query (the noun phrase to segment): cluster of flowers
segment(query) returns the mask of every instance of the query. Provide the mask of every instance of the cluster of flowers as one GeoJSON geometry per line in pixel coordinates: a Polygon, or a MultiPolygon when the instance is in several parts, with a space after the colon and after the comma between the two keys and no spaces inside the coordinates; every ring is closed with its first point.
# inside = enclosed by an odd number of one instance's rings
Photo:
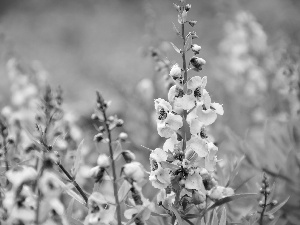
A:
{"type": "MultiPolygon", "coordinates": [[[[219,186],[214,176],[215,168],[217,161],[217,154],[218,148],[207,134],[206,127],[214,123],[218,114],[223,115],[223,107],[218,103],[212,102],[209,93],[205,88],[207,83],[207,77],[194,76],[188,79],[187,75],[188,71],[194,71],[198,72],[202,70],[202,66],[206,63],[204,59],[197,57],[201,49],[199,45],[191,43],[197,36],[195,32],[191,32],[184,36],[184,29],[180,32],[175,28],[180,37],[182,37],[184,43],[183,50],[179,50],[175,45],[174,49],[183,56],[183,69],[177,64],[173,65],[170,71],[170,76],[176,84],[170,88],[168,95],[168,101],[160,98],[155,100],[155,104],[158,134],[162,137],[167,138],[162,148],[156,148],[150,155],[151,170],[149,179],[154,187],[160,189],[157,199],[159,204],[170,213],[173,205],[183,212],[187,208],[187,203],[197,205],[202,210],[206,208],[207,198],[213,201],[235,194],[232,188],[219,186]],[[187,69],[185,61],[185,53],[191,49],[194,54],[191,58],[189,64],[193,66],[187,69]]],[[[193,27],[197,21],[187,21],[187,13],[190,9],[191,5],[181,1],[181,5],[174,4],[178,12],[179,23],[183,28],[185,23],[189,23],[193,27]]]]}

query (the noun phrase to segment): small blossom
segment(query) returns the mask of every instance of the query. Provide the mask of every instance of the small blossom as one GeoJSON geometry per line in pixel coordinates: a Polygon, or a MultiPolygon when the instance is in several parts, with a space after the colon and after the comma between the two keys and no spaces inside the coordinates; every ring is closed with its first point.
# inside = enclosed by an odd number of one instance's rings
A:
{"type": "Polygon", "coordinates": [[[192,44],[191,48],[194,54],[199,54],[201,49],[201,46],[200,46],[196,44],[192,44]]]}
{"type": "Polygon", "coordinates": [[[193,27],[194,27],[197,22],[198,21],[189,21],[190,26],[193,27]]]}
{"type": "Polygon", "coordinates": [[[6,175],[7,179],[12,183],[13,188],[18,188],[22,183],[35,180],[37,176],[37,172],[34,168],[26,166],[20,166],[13,169],[7,171],[5,175],[6,175]]]}
{"type": "Polygon", "coordinates": [[[142,183],[144,181],[145,175],[145,170],[142,164],[138,162],[130,162],[132,163],[128,163],[123,166],[123,173],[125,177],[130,179],[138,183],[142,183]]]}
{"type": "Polygon", "coordinates": [[[208,190],[208,196],[213,200],[218,200],[225,197],[232,196],[234,194],[234,190],[232,188],[228,187],[227,188],[222,186],[217,186],[213,187],[209,192],[208,190]]]}
{"type": "Polygon", "coordinates": [[[197,71],[198,71],[202,70],[202,66],[206,64],[206,61],[204,59],[197,57],[193,56],[190,60],[190,62],[197,71]]]}
{"type": "Polygon", "coordinates": [[[122,141],[126,141],[128,138],[128,134],[124,132],[121,132],[119,135],[119,139],[122,141]]]}
{"type": "Polygon", "coordinates": [[[43,194],[44,195],[50,198],[56,198],[60,196],[61,192],[61,182],[57,175],[53,172],[47,170],[45,171],[44,171],[42,175],[38,181],[38,185],[40,190],[43,194]]]}
{"type": "Polygon", "coordinates": [[[185,7],[185,10],[188,12],[191,8],[191,4],[187,4],[185,7]]]}
{"type": "Polygon", "coordinates": [[[163,137],[167,137],[166,138],[170,137],[183,125],[182,118],[180,115],[176,115],[172,113],[172,107],[169,102],[168,102],[160,98],[155,100],[155,106],[157,118],[157,126],[158,134],[163,137]]]}
{"type": "Polygon", "coordinates": [[[110,158],[105,154],[100,154],[97,160],[97,162],[98,166],[102,168],[106,168],[110,166],[110,158]]]}
{"type": "Polygon", "coordinates": [[[126,150],[122,152],[122,154],[126,162],[129,163],[135,160],[136,158],[135,154],[129,150],[126,150]]]}
{"type": "Polygon", "coordinates": [[[181,87],[183,85],[183,81],[182,70],[179,66],[180,65],[177,64],[173,65],[170,71],[170,74],[169,74],[172,78],[176,84],[177,86],[181,87]]]}

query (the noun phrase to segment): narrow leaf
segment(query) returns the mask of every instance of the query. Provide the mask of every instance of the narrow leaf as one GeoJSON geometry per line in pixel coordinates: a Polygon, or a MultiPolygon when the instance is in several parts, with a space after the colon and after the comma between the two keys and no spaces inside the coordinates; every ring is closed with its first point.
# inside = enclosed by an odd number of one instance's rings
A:
{"type": "Polygon", "coordinates": [[[84,140],[82,140],[78,146],[76,153],[76,158],[73,166],[71,170],[71,173],[73,177],[76,177],[77,171],[78,173],[79,168],[81,165],[82,161],[81,152],[83,145],[84,140]]]}
{"type": "Polygon", "coordinates": [[[241,165],[243,160],[245,159],[245,155],[243,155],[238,161],[235,167],[231,173],[229,181],[227,182],[226,187],[228,187],[233,181],[238,174],[239,173],[239,169],[241,165]]]}
{"type": "Polygon", "coordinates": [[[176,52],[179,53],[181,52],[181,50],[171,42],[170,42],[176,52]]]}
{"type": "Polygon", "coordinates": [[[207,211],[211,210],[219,206],[232,201],[242,198],[253,198],[257,197],[258,194],[256,193],[246,193],[244,194],[239,194],[231,196],[226,197],[221,199],[217,201],[211,206],[205,211],[207,211]]]}
{"type": "Polygon", "coordinates": [[[151,212],[152,217],[153,216],[160,217],[170,217],[170,215],[168,214],[160,214],[155,212],[151,212]]]}
{"type": "Polygon", "coordinates": [[[218,225],[218,219],[216,211],[216,208],[213,212],[213,215],[211,225],[218,225]]]}
{"type": "Polygon", "coordinates": [[[266,214],[270,214],[271,215],[278,211],[279,209],[283,207],[284,203],[285,205],[288,200],[289,200],[290,196],[288,197],[282,202],[275,207],[270,210],[271,211],[266,212],[266,214]]]}
{"type": "Polygon", "coordinates": [[[180,33],[175,24],[173,22],[173,29],[178,36],[180,36],[180,33]]]}
{"type": "Polygon", "coordinates": [[[175,214],[177,221],[179,225],[183,225],[183,223],[182,219],[177,210],[174,206],[171,205],[170,208],[171,211],[175,214]]]}
{"type": "Polygon", "coordinates": [[[222,212],[220,219],[220,221],[219,225],[226,225],[226,220],[227,216],[226,209],[224,206],[222,212]]]}
{"type": "Polygon", "coordinates": [[[119,201],[122,202],[125,198],[130,190],[132,186],[127,180],[124,180],[122,184],[119,189],[118,193],[119,201]]]}

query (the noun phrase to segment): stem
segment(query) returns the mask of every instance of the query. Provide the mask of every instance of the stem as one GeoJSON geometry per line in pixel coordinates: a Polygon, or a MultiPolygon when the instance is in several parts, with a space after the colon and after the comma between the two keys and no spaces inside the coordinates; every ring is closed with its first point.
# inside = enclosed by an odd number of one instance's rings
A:
{"type": "Polygon", "coordinates": [[[108,142],[109,148],[109,150],[112,163],[113,181],[113,186],[115,199],[116,205],[117,217],[118,225],[121,225],[121,212],[119,200],[118,195],[117,185],[116,181],[117,179],[116,172],[115,163],[113,155],[113,151],[111,137],[111,133],[110,131],[108,122],[105,110],[105,108],[101,106],[101,107],[103,114],[105,126],[106,130],[108,134],[108,138],[109,144],[108,142]]]}
{"type": "Polygon", "coordinates": [[[7,146],[6,137],[3,136],[3,143],[4,151],[5,165],[5,170],[8,171],[9,170],[9,166],[7,156],[7,146]]]}
{"type": "Polygon", "coordinates": [[[75,180],[63,166],[60,162],[58,162],[56,163],[63,172],[73,184],[74,186],[83,198],[87,205],[88,199],[86,195],[82,189],[75,180]]]}
{"type": "MultiPolygon", "coordinates": [[[[181,24],[181,31],[183,42],[182,55],[183,67],[184,73],[183,90],[186,95],[187,92],[187,68],[186,64],[185,49],[186,40],[185,35],[185,29],[184,24],[185,23],[181,24]]],[[[186,135],[187,129],[186,122],[187,114],[187,110],[184,110],[183,113],[184,120],[183,131],[183,150],[187,149],[186,148],[186,143],[187,139],[186,135]]]]}
{"type": "Polygon", "coordinates": [[[265,190],[264,195],[264,202],[263,209],[261,213],[260,220],[260,225],[263,225],[263,221],[264,213],[266,209],[267,205],[267,194],[265,190]]]}

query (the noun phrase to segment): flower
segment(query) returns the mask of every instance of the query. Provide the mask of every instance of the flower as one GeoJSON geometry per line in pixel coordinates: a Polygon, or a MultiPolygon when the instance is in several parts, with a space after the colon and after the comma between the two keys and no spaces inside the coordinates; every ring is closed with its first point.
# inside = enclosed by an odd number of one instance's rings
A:
{"type": "Polygon", "coordinates": [[[176,98],[174,102],[174,106],[179,107],[180,107],[185,110],[189,110],[193,108],[196,104],[197,103],[202,103],[204,99],[203,98],[203,92],[205,87],[207,83],[207,77],[205,76],[202,78],[198,76],[194,76],[196,77],[192,77],[187,83],[187,94],[185,94],[180,98],[176,98]]]}
{"type": "Polygon", "coordinates": [[[86,218],[85,219],[84,225],[89,225],[102,223],[100,224],[108,224],[114,221],[114,216],[116,208],[115,206],[111,205],[109,205],[109,203],[106,199],[101,193],[97,192],[93,192],[89,198],[88,200],[88,204],[89,212],[86,218]]]}
{"type": "Polygon", "coordinates": [[[97,162],[98,166],[102,168],[106,168],[110,166],[110,161],[109,157],[105,154],[100,154],[97,160],[97,162]]]}
{"type": "Polygon", "coordinates": [[[160,189],[165,188],[170,185],[171,180],[170,173],[170,169],[166,168],[163,168],[160,163],[160,162],[164,162],[166,161],[168,157],[167,153],[163,150],[159,148],[156,148],[150,155],[150,164],[151,170],[150,174],[149,179],[152,183],[153,186],[160,189]]]}
{"type": "Polygon", "coordinates": [[[61,189],[61,182],[62,182],[59,178],[54,172],[47,170],[45,170],[42,175],[38,181],[38,186],[43,195],[51,199],[56,198],[58,198],[60,195],[62,190],[61,189]]]}
{"type": "Polygon", "coordinates": [[[202,70],[202,66],[206,64],[206,62],[203,58],[199,58],[199,57],[194,56],[190,59],[190,63],[193,65],[195,70],[198,71],[202,70]]]}
{"type": "Polygon", "coordinates": [[[182,117],[179,115],[175,115],[172,111],[172,107],[169,102],[168,102],[163,99],[160,98],[155,100],[155,106],[157,118],[157,128],[158,134],[162,137],[170,138],[178,129],[182,127],[183,123],[182,121],[182,117]]]}
{"type": "Polygon", "coordinates": [[[173,65],[170,71],[170,74],[169,74],[176,84],[177,86],[182,87],[183,83],[183,80],[182,71],[178,64],[174,64],[176,65],[173,65]]]}
{"type": "Polygon", "coordinates": [[[126,178],[128,178],[138,183],[142,183],[144,181],[145,175],[145,170],[142,164],[138,162],[132,162],[124,165],[122,171],[126,178]]]}
{"type": "Polygon", "coordinates": [[[32,167],[26,166],[19,166],[17,167],[7,171],[5,175],[6,175],[7,179],[11,182],[14,189],[16,189],[23,183],[27,181],[31,181],[36,179],[37,175],[37,171],[32,167]]]}
{"type": "Polygon", "coordinates": [[[232,189],[233,188],[220,186],[216,186],[214,187],[210,190],[208,192],[208,196],[213,200],[218,200],[225,197],[232,196],[234,194],[234,190],[232,189]]]}
{"type": "Polygon", "coordinates": [[[199,157],[204,157],[208,155],[208,146],[205,140],[204,140],[198,136],[192,136],[190,140],[187,143],[187,150],[185,151],[192,150],[196,152],[199,157]]]}
{"type": "MultiPolygon", "coordinates": [[[[195,54],[199,54],[200,50],[201,50],[201,46],[200,46],[196,44],[192,44],[191,47],[191,48],[194,53],[195,54]]],[[[189,21],[190,24],[194,24],[195,21],[189,21]]]]}

